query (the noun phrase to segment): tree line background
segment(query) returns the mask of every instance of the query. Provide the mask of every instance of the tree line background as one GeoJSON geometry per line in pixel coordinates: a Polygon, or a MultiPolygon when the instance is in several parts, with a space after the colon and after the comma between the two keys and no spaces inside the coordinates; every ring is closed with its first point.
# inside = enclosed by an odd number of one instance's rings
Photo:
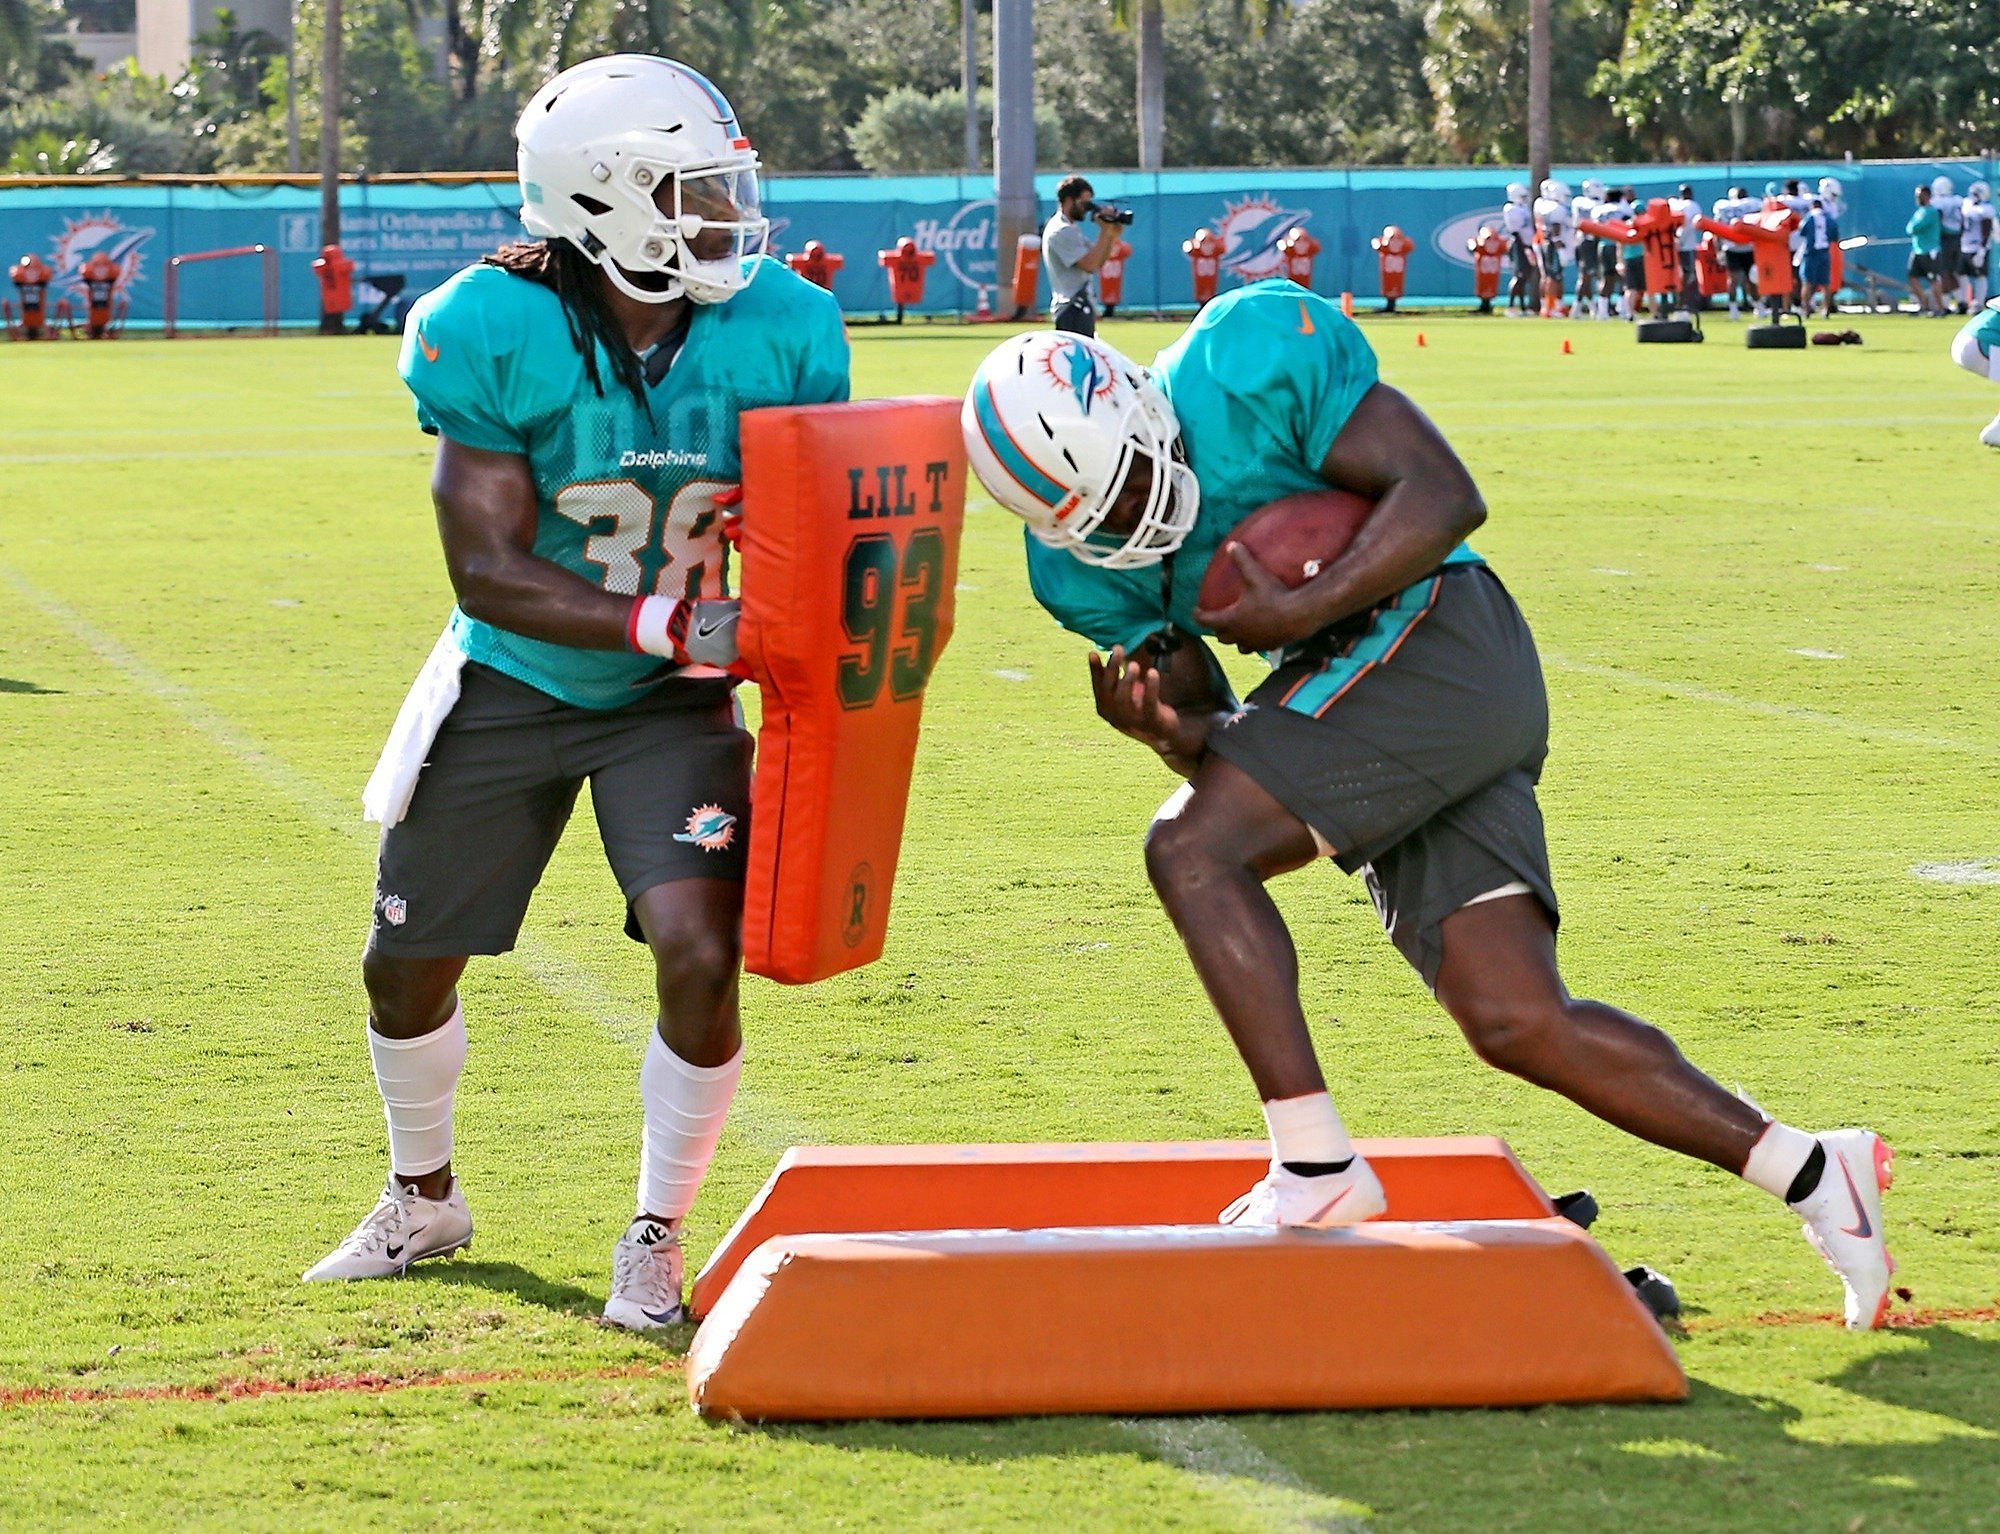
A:
{"type": "MultiPolygon", "coordinates": [[[[964,168],[959,0],[345,0],[342,163],[371,172],[489,170],[512,165],[511,125],[525,97],[559,67],[608,51],[656,52],[688,61],[724,86],[770,170],[902,172],[964,168]]],[[[1142,12],[1163,9],[1167,166],[1524,162],[1527,0],[1037,0],[1037,156],[1043,167],[1136,165],[1135,61],[1142,12]]],[[[1622,161],[1971,154],[2000,138],[2000,87],[1992,0],[1553,0],[1554,147],[1557,160],[1622,161]]],[[[115,31],[128,27],[133,0],[0,0],[0,171],[18,173],[285,171],[288,162],[285,53],[282,41],[223,22],[199,40],[191,68],[177,81],[145,76],[130,64],[98,76],[60,39],[64,30],[115,31]]],[[[296,85],[300,164],[313,167],[318,149],[322,0],[298,0],[296,85]]],[[[981,77],[990,79],[990,28],[981,17],[981,77]]]]}

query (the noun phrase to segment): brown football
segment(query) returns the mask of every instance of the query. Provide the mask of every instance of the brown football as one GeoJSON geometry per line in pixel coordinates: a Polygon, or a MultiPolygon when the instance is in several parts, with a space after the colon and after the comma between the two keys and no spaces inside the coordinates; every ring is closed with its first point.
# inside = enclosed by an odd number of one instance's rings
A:
{"type": "Polygon", "coordinates": [[[1347,549],[1356,533],[1374,510],[1374,502],[1347,490],[1329,488],[1293,494],[1265,505],[1247,517],[1228,534],[1207,567],[1199,591],[1199,606],[1211,612],[1233,604],[1243,590],[1242,575],[1228,552],[1231,544],[1241,543],[1288,588],[1303,585],[1347,549]]]}

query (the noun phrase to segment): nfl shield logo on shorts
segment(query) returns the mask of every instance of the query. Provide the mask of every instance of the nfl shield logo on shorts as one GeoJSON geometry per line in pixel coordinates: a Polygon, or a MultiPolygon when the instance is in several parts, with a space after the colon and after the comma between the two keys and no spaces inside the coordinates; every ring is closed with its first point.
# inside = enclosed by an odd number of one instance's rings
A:
{"type": "Polygon", "coordinates": [[[407,901],[401,896],[385,896],[381,902],[381,918],[390,926],[401,927],[407,919],[407,901]]]}

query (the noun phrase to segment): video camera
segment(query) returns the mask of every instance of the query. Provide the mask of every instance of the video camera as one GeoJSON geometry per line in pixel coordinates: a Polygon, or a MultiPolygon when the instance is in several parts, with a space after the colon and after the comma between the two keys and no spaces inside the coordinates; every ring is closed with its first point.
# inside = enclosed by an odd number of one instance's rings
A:
{"type": "Polygon", "coordinates": [[[1121,208],[1092,200],[1084,203],[1080,211],[1086,216],[1093,217],[1100,223],[1122,226],[1132,226],[1136,217],[1135,211],[1128,208],[1121,208]]]}

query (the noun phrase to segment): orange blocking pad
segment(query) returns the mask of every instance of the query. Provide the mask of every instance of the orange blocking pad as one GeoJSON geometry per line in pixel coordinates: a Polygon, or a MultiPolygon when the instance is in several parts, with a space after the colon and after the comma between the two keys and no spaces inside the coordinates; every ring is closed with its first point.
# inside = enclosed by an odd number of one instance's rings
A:
{"type": "Polygon", "coordinates": [[[740,655],[761,692],[762,708],[744,895],[744,965],[752,973],[788,983],[810,982],[873,961],[882,951],[918,735],[924,689],[951,633],[966,472],[957,398],[923,397],[747,411],[741,417],[744,505],[740,550],[740,655]]]}
{"type": "MultiPolygon", "coordinates": [[[[1206,1225],[1267,1170],[1270,1152],[1266,1140],[1124,1144],[1051,1144],[798,1147],[789,1151],[711,1256],[694,1283],[689,1308],[698,1317],[710,1312],[739,1268],[761,1244],[776,1236],[896,1230],[1007,1229],[1099,1225],[1206,1225]]],[[[1360,1140],[1355,1143],[1381,1176],[1393,1220],[1532,1219],[1551,1216],[1554,1207],[1501,1140],[1489,1136],[1360,1140]]]]}
{"type": "Polygon", "coordinates": [[[1382,1221],[1336,1231],[1184,1226],[792,1236],[766,1242],[737,1276],[695,1338],[687,1360],[692,1401],[703,1414],[767,1420],[1465,1406],[1680,1400],[1688,1388],[1674,1351],[1629,1284],[1584,1231],[1560,1219],[1421,1224],[1382,1221]]]}

